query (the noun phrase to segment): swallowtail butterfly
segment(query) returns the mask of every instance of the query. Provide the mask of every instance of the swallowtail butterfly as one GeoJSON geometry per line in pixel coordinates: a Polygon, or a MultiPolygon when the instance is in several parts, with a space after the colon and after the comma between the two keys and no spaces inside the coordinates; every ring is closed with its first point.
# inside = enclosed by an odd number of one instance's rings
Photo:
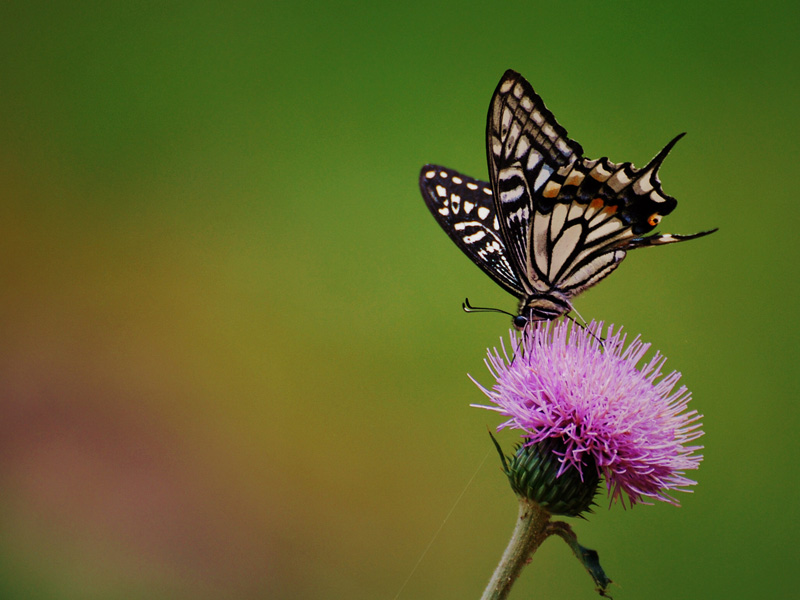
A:
{"type": "Polygon", "coordinates": [[[442,228],[470,259],[504,289],[520,299],[515,325],[521,329],[529,322],[554,319],[572,310],[571,299],[609,275],[632,249],[674,243],[707,235],[716,229],[689,235],[649,234],[677,205],[676,199],[664,193],[657,173],[660,165],[682,134],[677,136],[643,168],[637,169],[630,163],[614,163],[605,158],[585,159],[581,145],[571,140],[526,79],[509,69],[499,82],[489,106],[486,137],[490,184],[440,166],[427,165],[422,168],[419,182],[424,201],[442,228]]]}

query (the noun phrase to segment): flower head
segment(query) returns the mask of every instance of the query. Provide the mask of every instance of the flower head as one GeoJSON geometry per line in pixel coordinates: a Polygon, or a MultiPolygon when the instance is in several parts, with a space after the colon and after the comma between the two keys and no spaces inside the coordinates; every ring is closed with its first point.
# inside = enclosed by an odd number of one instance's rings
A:
{"type": "Polygon", "coordinates": [[[521,340],[511,333],[511,344],[519,347],[510,360],[505,349],[490,351],[486,363],[496,380],[491,390],[479,385],[495,406],[479,406],[509,417],[498,429],[509,427],[522,430],[526,445],[531,445],[553,438],[559,440],[559,475],[574,467],[584,477],[583,469],[590,469],[603,476],[612,500],[624,500],[623,492],[632,504],[649,499],[657,499],[678,505],[669,491],[683,491],[696,482],[684,477],[684,471],[698,467],[703,457],[694,453],[703,446],[687,445],[703,435],[699,413],[685,410],[692,395],[684,386],[674,391],[681,374],[675,371],[662,378],[661,369],[666,359],[658,352],[638,370],[637,365],[651,347],[637,337],[626,347],[626,336],[609,325],[606,341],[598,341],[604,324],[594,322],[585,328],[563,322],[542,324],[523,332],[521,340]]]}

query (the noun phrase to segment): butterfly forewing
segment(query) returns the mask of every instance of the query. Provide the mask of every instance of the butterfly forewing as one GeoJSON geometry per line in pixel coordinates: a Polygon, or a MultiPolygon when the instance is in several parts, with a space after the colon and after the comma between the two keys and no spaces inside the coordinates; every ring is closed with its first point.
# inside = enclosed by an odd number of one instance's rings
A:
{"type": "Polygon", "coordinates": [[[549,288],[551,283],[547,277],[548,266],[542,259],[542,241],[536,234],[548,228],[549,213],[554,204],[543,194],[550,181],[563,175],[565,169],[583,154],[580,145],[570,139],[526,80],[513,71],[507,71],[498,85],[490,105],[487,121],[487,155],[496,208],[513,263],[528,293],[540,292],[549,288]]]}
{"type": "Polygon", "coordinates": [[[522,286],[511,264],[495,210],[492,192],[488,183],[465,176],[455,171],[434,165],[427,165],[421,169],[419,184],[426,203],[431,212],[442,227],[467,256],[497,283],[517,297],[523,296],[522,286]]]}

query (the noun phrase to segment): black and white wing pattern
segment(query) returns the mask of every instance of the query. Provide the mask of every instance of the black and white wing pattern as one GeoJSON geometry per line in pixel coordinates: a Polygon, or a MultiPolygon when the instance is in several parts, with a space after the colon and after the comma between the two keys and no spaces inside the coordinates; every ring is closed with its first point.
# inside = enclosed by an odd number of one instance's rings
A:
{"type": "Polygon", "coordinates": [[[543,202],[542,192],[558,172],[570,168],[582,155],[583,151],[580,145],[568,138],[566,130],[559,125],[527,81],[514,71],[507,71],[498,85],[491,102],[487,119],[486,140],[491,186],[496,197],[495,204],[502,230],[515,266],[528,294],[544,291],[549,287],[536,271],[532,262],[531,244],[534,227],[543,223],[537,223],[536,212],[549,213],[553,207],[553,202],[543,202]]]}
{"type": "Polygon", "coordinates": [[[527,81],[516,72],[508,70],[498,84],[489,107],[486,135],[490,185],[430,164],[422,169],[420,184],[425,201],[441,226],[468,256],[502,287],[521,299],[518,318],[523,322],[556,318],[572,309],[570,299],[611,273],[630,249],[678,242],[706,235],[712,231],[685,236],[667,234],[646,236],[678,203],[663,192],[657,170],[681,135],[677,136],[646,166],[639,170],[630,163],[614,163],[605,158],[594,160],[584,158],[581,146],[570,138],[527,81]]]}
{"type": "Polygon", "coordinates": [[[489,183],[473,179],[450,169],[435,165],[427,165],[422,168],[419,181],[421,192],[429,209],[444,230],[465,254],[500,286],[519,298],[523,298],[526,293],[509,256],[503,234],[495,210],[493,195],[489,183]]]}

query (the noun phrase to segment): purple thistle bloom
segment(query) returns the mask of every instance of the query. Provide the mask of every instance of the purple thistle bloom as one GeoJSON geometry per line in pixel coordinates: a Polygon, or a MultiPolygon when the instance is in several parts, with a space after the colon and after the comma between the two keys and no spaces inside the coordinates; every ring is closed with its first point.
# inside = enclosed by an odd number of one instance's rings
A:
{"type": "Polygon", "coordinates": [[[491,390],[477,384],[496,406],[479,406],[509,417],[497,430],[509,427],[521,429],[527,445],[556,437],[565,444],[558,475],[574,466],[581,474],[587,458],[593,457],[599,475],[604,477],[612,500],[624,501],[623,491],[632,504],[655,498],[678,506],[669,490],[682,491],[697,483],[683,476],[686,470],[698,468],[702,455],[693,454],[703,446],[686,445],[703,435],[698,411],[686,411],[691,394],[684,386],[673,392],[681,373],[673,372],[662,378],[661,369],[666,359],[658,352],[640,369],[636,368],[650,347],[637,337],[625,349],[626,335],[610,326],[603,345],[598,340],[604,324],[592,322],[586,329],[563,322],[542,324],[525,332],[521,340],[511,331],[511,343],[519,349],[510,360],[501,339],[502,354],[496,349],[489,351],[486,363],[497,381],[491,390]]]}

